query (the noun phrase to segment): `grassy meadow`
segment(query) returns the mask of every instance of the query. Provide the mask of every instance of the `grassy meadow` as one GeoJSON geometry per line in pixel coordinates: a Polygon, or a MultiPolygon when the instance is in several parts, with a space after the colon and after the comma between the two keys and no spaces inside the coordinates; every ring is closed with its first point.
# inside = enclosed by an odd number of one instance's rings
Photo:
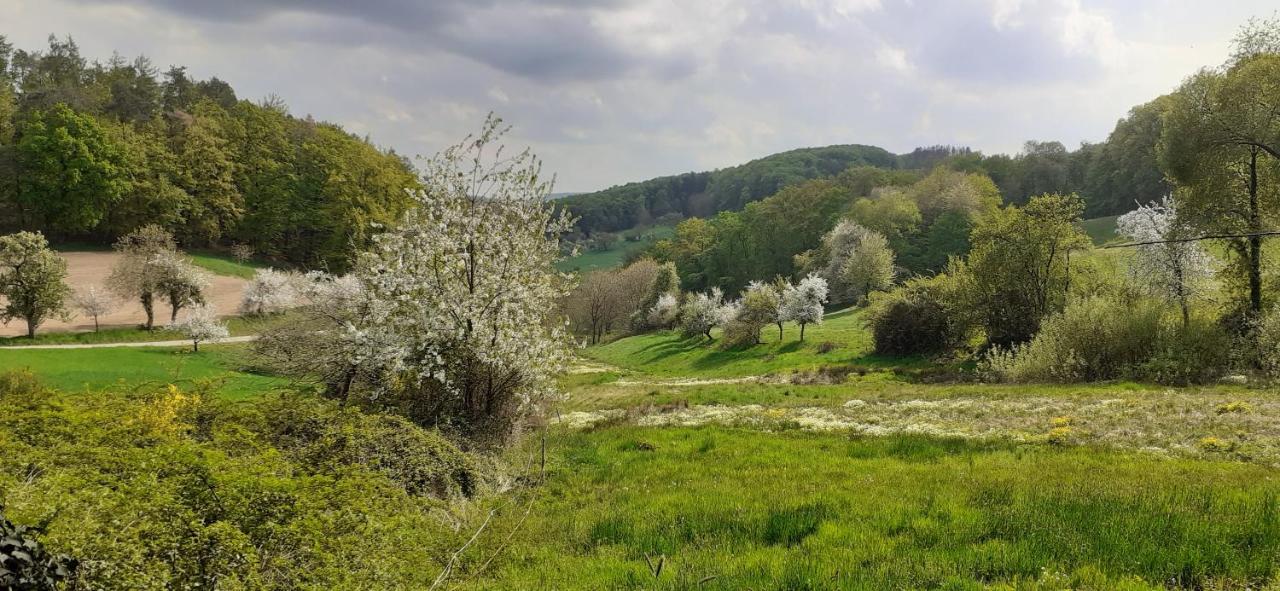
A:
{"type": "MultiPolygon", "coordinates": [[[[541,436],[485,460],[504,467],[502,481],[464,504],[414,500],[383,472],[267,464],[308,455],[275,451],[258,438],[250,454],[226,435],[266,429],[264,420],[239,426],[226,422],[243,412],[271,417],[315,394],[275,395],[288,381],[252,372],[244,344],[209,345],[200,349],[136,348],[0,350],[0,373],[24,369],[61,394],[46,404],[25,400],[31,418],[106,412],[112,396],[162,409],[168,383],[185,392],[208,392],[209,411],[163,414],[160,434],[148,434],[129,453],[151,456],[155,442],[182,449],[194,471],[209,460],[237,475],[212,487],[250,509],[247,499],[347,495],[342,508],[316,499],[273,518],[249,514],[238,528],[272,540],[261,519],[295,523],[337,515],[327,536],[379,536],[380,549],[361,558],[362,572],[380,573],[370,588],[429,587],[447,563],[449,589],[798,589],[1221,590],[1275,588],[1280,575],[1280,400],[1271,388],[1226,384],[1181,388],[1130,382],[1075,384],[986,384],[948,360],[876,357],[862,309],[832,311],[799,340],[799,326],[766,327],[759,345],[725,351],[702,336],[687,338],[671,331],[626,337],[581,351],[578,363],[558,381],[564,393],[541,436]],[[353,498],[376,498],[382,518],[375,527],[342,512],[353,498]],[[402,538],[423,552],[414,558],[396,550],[402,538]]],[[[28,522],[41,519],[75,487],[144,489],[143,474],[120,475],[98,444],[93,459],[58,465],[64,476],[28,488],[14,475],[0,498],[28,522]]],[[[169,333],[111,329],[98,333],[41,335],[38,344],[83,344],[179,338],[169,333]]],[[[50,542],[74,551],[84,538],[79,525],[55,517],[50,542]]],[[[24,445],[24,414],[0,423],[0,445],[24,445]]],[[[267,321],[232,320],[233,334],[253,334],[290,318],[286,315],[267,321]]],[[[1095,259],[1104,271],[1124,252],[1103,250],[1095,259]]],[[[324,568],[326,580],[342,580],[344,569],[334,563],[324,568]]],[[[132,515],[135,507],[122,497],[112,511],[132,515]]],[[[93,527],[107,527],[108,520],[88,509],[93,527]]],[[[274,558],[265,552],[251,566],[266,569],[274,558]]],[[[345,445],[345,436],[327,435],[323,445],[345,445]]],[[[46,452],[53,458],[73,453],[59,447],[46,452]]]]}
{"type": "Polygon", "coordinates": [[[660,240],[670,238],[674,233],[674,228],[670,226],[655,226],[647,228],[625,232],[607,249],[580,252],[577,256],[568,258],[557,263],[557,268],[563,272],[579,271],[583,272],[601,269],[611,269],[621,266],[629,253],[642,251],[660,240]]]}

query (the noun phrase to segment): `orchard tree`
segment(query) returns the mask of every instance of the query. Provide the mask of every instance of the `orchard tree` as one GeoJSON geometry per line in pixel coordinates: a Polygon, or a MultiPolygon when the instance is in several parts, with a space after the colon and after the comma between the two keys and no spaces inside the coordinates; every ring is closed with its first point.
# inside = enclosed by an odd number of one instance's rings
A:
{"type": "Polygon", "coordinates": [[[6,324],[17,317],[26,321],[28,337],[34,337],[39,326],[48,318],[54,316],[66,316],[68,296],[72,293],[66,283],[67,265],[65,260],[49,248],[47,240],[41,233],[20,232],[0,237],[0,293],[6,300],[4,308],[0,310],[0,319],[6,324]]]}
{"type": "Polygon", "coordinates": [[[895,275],[894,254],[883,235],[868,231],[859,241],[853,251],[849,254],[840,270],[840,281],[847,286],[851,295],[859,302],[864,301],[875,291],[883,291],[892,286],[895,275]]]}
{"type": "Polygon", "coordinates": [[[296,275],[271,269],[258,269],[253,277],[243,290],[240,308],[242,314],[259,316],[283,312],[297,305],[299,294],[296,286],[298,279],[296,275]]]}
{"type": "Polygon", "coordinates": [[[167,252],[154,255],[147,265],[152,267],[158,278],[157,288],[160,293],[168,302],[171,309],[171,322],[176,321],[179,310],[188,305],[200,305],[205,303],[204,292],[210,281],[208,275],[197,268],[181,254],[174,252],[167,252]]]}
{"type": "Polygon", "coordinates": [[[677,293],[663,293],[654,304],[647,312],[647,321],[650,327],[665,329],[669,328],[675,323],[678,318],[680,307],[679,297],[677,293]]]}
{"type": "Polygon", "coordinates": [[[1042,319],[1065,305],[1070,283],[1072,254],[1090,247],[1090,241],[1077,225],[1084,207],[1082,199],[1075,195],[1049,194],[1033,197],[1025,207],[1009,206],[982,218],[973,231],[969,266],[974,277],[975,303],[982,313],[989,340],[995,345],[1008,346],[1030,340],[1038,330],[1042,319]]]}
{"type": "Polygon", "coordinates": [[[1188,80],[1171,98],[1160,145],[1160,157],[1165,170],[1181,190],[1175,193],[1181,215],[1194,227],[1204,234],[1225,235],[1246,281],[1248,309],[1255,317],[1263,310],[1263,245],[1259,233],[1272,228],[1280,218],[1280,55],[1267,53],[1253,55],[1246,52],[1224,70],[1204,70],[1188,80]]]}
{"type": "Polygon", "coordinates": [[[1160,202],[1141,205],[1135,210],[1120,216],[1117,221],[1117,233],[1140,245],[1135,247],[1136,254],[1130,265],[1131,272],[1145,285],[1157,294],[1175,302],[1180,306],[1184,325],[1189,321],[1190,300],[1204,291],[1205,283],[1213,276],[1215,261],[1198,241],[1190,240],[1195,234],[1179,219],[1175,202],[1170,196],[1160,202]]]}
{"type": "Polygon", "coordinates": [[[145,330],[152,330],[154,326],[154,310],[157,297],[164,295],[163,282],[165,276],[162,262],[176,256],[177,249],[171,234],[159,226],[148,225],[123,236],[115,243],[114,248],[121,256],[108,277],[108,285],[111,291],[123,299],[138,299],[146,314],[145,330]]]}
{"type": "Polygon", "coordinates": [[[724,301],[722,289],[714,287],[707,292],[691,294],[687,298],[680,311],[679,319],[682,331],[686,336],[705,335],[708,340],[713,340],[711,332],[713,328],[724,325],[735,318],[738,310],[735,305],[724,301]]]}
{"type": "Polygon", "coordinates": [[[99,318],[109,314],[116,309],[117,302],[110,292],[96,286],[91,286],[86,290],[76,294],[74,300],[77,307],[83,314],[93,319],[95,333],[99,330],[99,318]]]}
{"type": "Polygon", "coordinates": [[[824,312],[823,306],[828,300],[828,284],[825,279],[815,274],[810,274],[795,285],[788,285],[781,298],[781,308],[780,319],[797,323],[800,327],[800,341],[804,340],[805,327],[809,324],[822,324],[824,312]]]}
{"type": "Polygon", "coordinates": [[[761,330],[766,326],[777,323],[779,315],[780,295],[773,286],[759,281],[751,281],[745,290],[740,301],[736,322],[744,327],[752,336],[753,344],[759,344],[761,330]]]}
{"type": "Polygon", "coordinates": [[[198,352],[200,342],[214,342],[229,337],[229,330],[226,324],[218,319],[216,312],[212,306],[205,304],[198,304],[191,307],[182,321],[171,324],[170,328],[180,332],[193,342],[193,352],[198,352]]]}
{"type": "Polygon", "coordinates": [[[572,228],[571,218],[556,214],[547,199],[552,184],[541,175],[539,160],[527,150],[510,155],[498,143],[506,129],[498,118],[490,116],[481,132],[425,162],[421,190],[414,194],[418,205],[407,212],[399,226],[375,237],[372,249],[359,258],[354,274],[361,294],[349,301],[354,310],[323,312],[342,319],[340,330],[325,333],[335,350],[321,354],[297,351],[310,361],[309,372],[325,375],[332,395],[401,411],[420,424],[442,426],[479,442],[500,443],[507,440],[527,415],[556,393],[554,378],[569,360],[568,337],[551,304],[565,295],[568,277],[554,271],[552,264],[560,258],[559,236],[572,228]],[[326,360],[336,366],[324,370],[317,364],[326,360]]]}

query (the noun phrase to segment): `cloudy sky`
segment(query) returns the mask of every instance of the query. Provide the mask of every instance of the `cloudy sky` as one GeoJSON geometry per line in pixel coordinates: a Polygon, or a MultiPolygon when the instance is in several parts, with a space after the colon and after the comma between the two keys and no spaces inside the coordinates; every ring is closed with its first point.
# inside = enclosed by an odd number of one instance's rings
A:
{"type": "Polygon", "coordinates": [[[1250,16],[1270,16],[1275,0],[709,0],[0,0],[0,32],[22,49],[40,48],[49,33],[74,36],[86,57],[147,54],[159,65],[185,64],[194,76],[225,78],[246,99],[279,93],[295,113],[330,120],[407,154],[430,154],[475,129],[491,109],[515,125],[512,143],[532,146],[558,176],[558,191],[583,191],[664,174],[721,167],[790,148],[841,143],[875,144],[900,153],[919,145],[964,144],[989,152],[1016,152],[1026,139],[1057,139],[1073,147],[1083,140],[1099,141],[1130,107],[1168,91],[1198,67],[1222,63],[1235,30],[1250,16]]]}

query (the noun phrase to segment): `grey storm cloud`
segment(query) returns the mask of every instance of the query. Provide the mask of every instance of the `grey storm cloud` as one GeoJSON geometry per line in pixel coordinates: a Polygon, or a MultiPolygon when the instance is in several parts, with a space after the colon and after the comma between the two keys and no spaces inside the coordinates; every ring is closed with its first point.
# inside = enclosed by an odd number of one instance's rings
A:
{"type": "Polygon", "coordinates": [[[286,21],[291,14],[329,17],[338,21],[337,26],[313,26],[303,29],[280,24],[280,30],[292,33],[298,41],[347,44],[368,44],[373,40],[402,47],[433,47],[461,55],[500,70],[535,80],[554,81],[615,78],[639,70],[667,78],[688,74],[694,65],[676,56],[654,56],[635,51],[601,33],[592,23],[591,12],[621,8],[628,0],[554,0],[550,1],[446,0],[424,2],[411,0],[368,0],[357,2],[338,0],[124,0],[128,3],[157,8],[184,17],[243,24],[265,21],[274,16],[286,21]]]}

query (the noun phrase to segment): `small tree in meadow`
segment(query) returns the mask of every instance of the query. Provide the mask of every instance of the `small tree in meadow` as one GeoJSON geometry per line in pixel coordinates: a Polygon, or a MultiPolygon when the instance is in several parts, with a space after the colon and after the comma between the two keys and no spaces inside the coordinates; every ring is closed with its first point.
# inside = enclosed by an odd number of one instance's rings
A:
{"type": "Polygon", "coordinates": [[[708,292],[691,294],[686,300],[680,311],[680,323],[682,331],[686,336],[705,335],[708,340],[712,340],[711,330],[733,319],[737,311],[736,305],[724,303],[723,292],[716,286],[708,292]]]}
{"type": "Polygon", "coordinates": [[[229,337],[229,330],[226,324],[219,320],[213,307],[206,304],[198,304],[190,307],[184,320],[171,325],[171,328],[180,331],[193,342],[193,352],[198,352],[200,342],[214,342],[229,337]]]}
{"type": "Polygon", "coordinates": [[[28,337],[34,337],[39,326],[48,318],[54,316],[67,316],[66,304],[71,291],[65,282],[67,271],[66,261],[49,248],[47,241],[41,233],[21,232],[0,237],[0,294],[6,298],[5,306],[0,311],[0,321],[7,323],[16,317],[26,321],[28,337]]]}
{"type": "Polygon", "coordinates": [[[805,329],[808,324],[822,324],[824,312],[823,305],[827,300],[828,294],[827,280],[815,274],[810,274],[795,285],[789,287],[782,293],[781,318],[785,321],[791,321],[800,325],[800,340],[803,341],[805,329]]]}
{"type": "Polygon", "coordinates": [[[768,325],[777,323],[780,303],[780,295],[771,285],[758,281],[751,281],[745,290],[738,306],[738,312],[735,322],[747,333],[751,336],[751,343],[757,345],[760,341],[761,329],[768,325]]]}
{"type": "Polygon", "coordinates": [[[158,225],[148,225],[140,228],[122,237],[115,243],[114,248],[121,256],[108,277],[108,286],[114,293],[124,299],[137,299],[141,304],[146,315],[145,330],[151,330],[154,326],[154,309],[156,299],[164,294],[162,286],[164,266],[160,262],[177,255],[176,245],[171,234],[158,225]]]}
{"type": "Polygon", "coordinates": [[[665,329],[669,328],[675,323],[678,318],[680,307],[679,299],[675,293],[664,293],[659,296],[654,304],[647,312],[647,324],[652,327],[656,328],[665,329]]]}
{"type": "Polygon", "coordinates": [[[95,286],[91,286],[86,290],[75,295],[75,304],[84,315],[93,318],[95,332],[99,331],[99,320],[101,316],[108,315],[116,309],[117,301],[109,291],[95,286]]]}
{"type": "Polygon", "coordinates": [[[208,274],[195,267],[193,264],[177,253],[161,253],[152,258],[149,264],[153,266],[158,274],[157,288],[169,304],[171,309],[171,322],[176,321],[179,310],[188,305],[197,305],[205,303],[204,292],[210,282],[208,274]]]}

